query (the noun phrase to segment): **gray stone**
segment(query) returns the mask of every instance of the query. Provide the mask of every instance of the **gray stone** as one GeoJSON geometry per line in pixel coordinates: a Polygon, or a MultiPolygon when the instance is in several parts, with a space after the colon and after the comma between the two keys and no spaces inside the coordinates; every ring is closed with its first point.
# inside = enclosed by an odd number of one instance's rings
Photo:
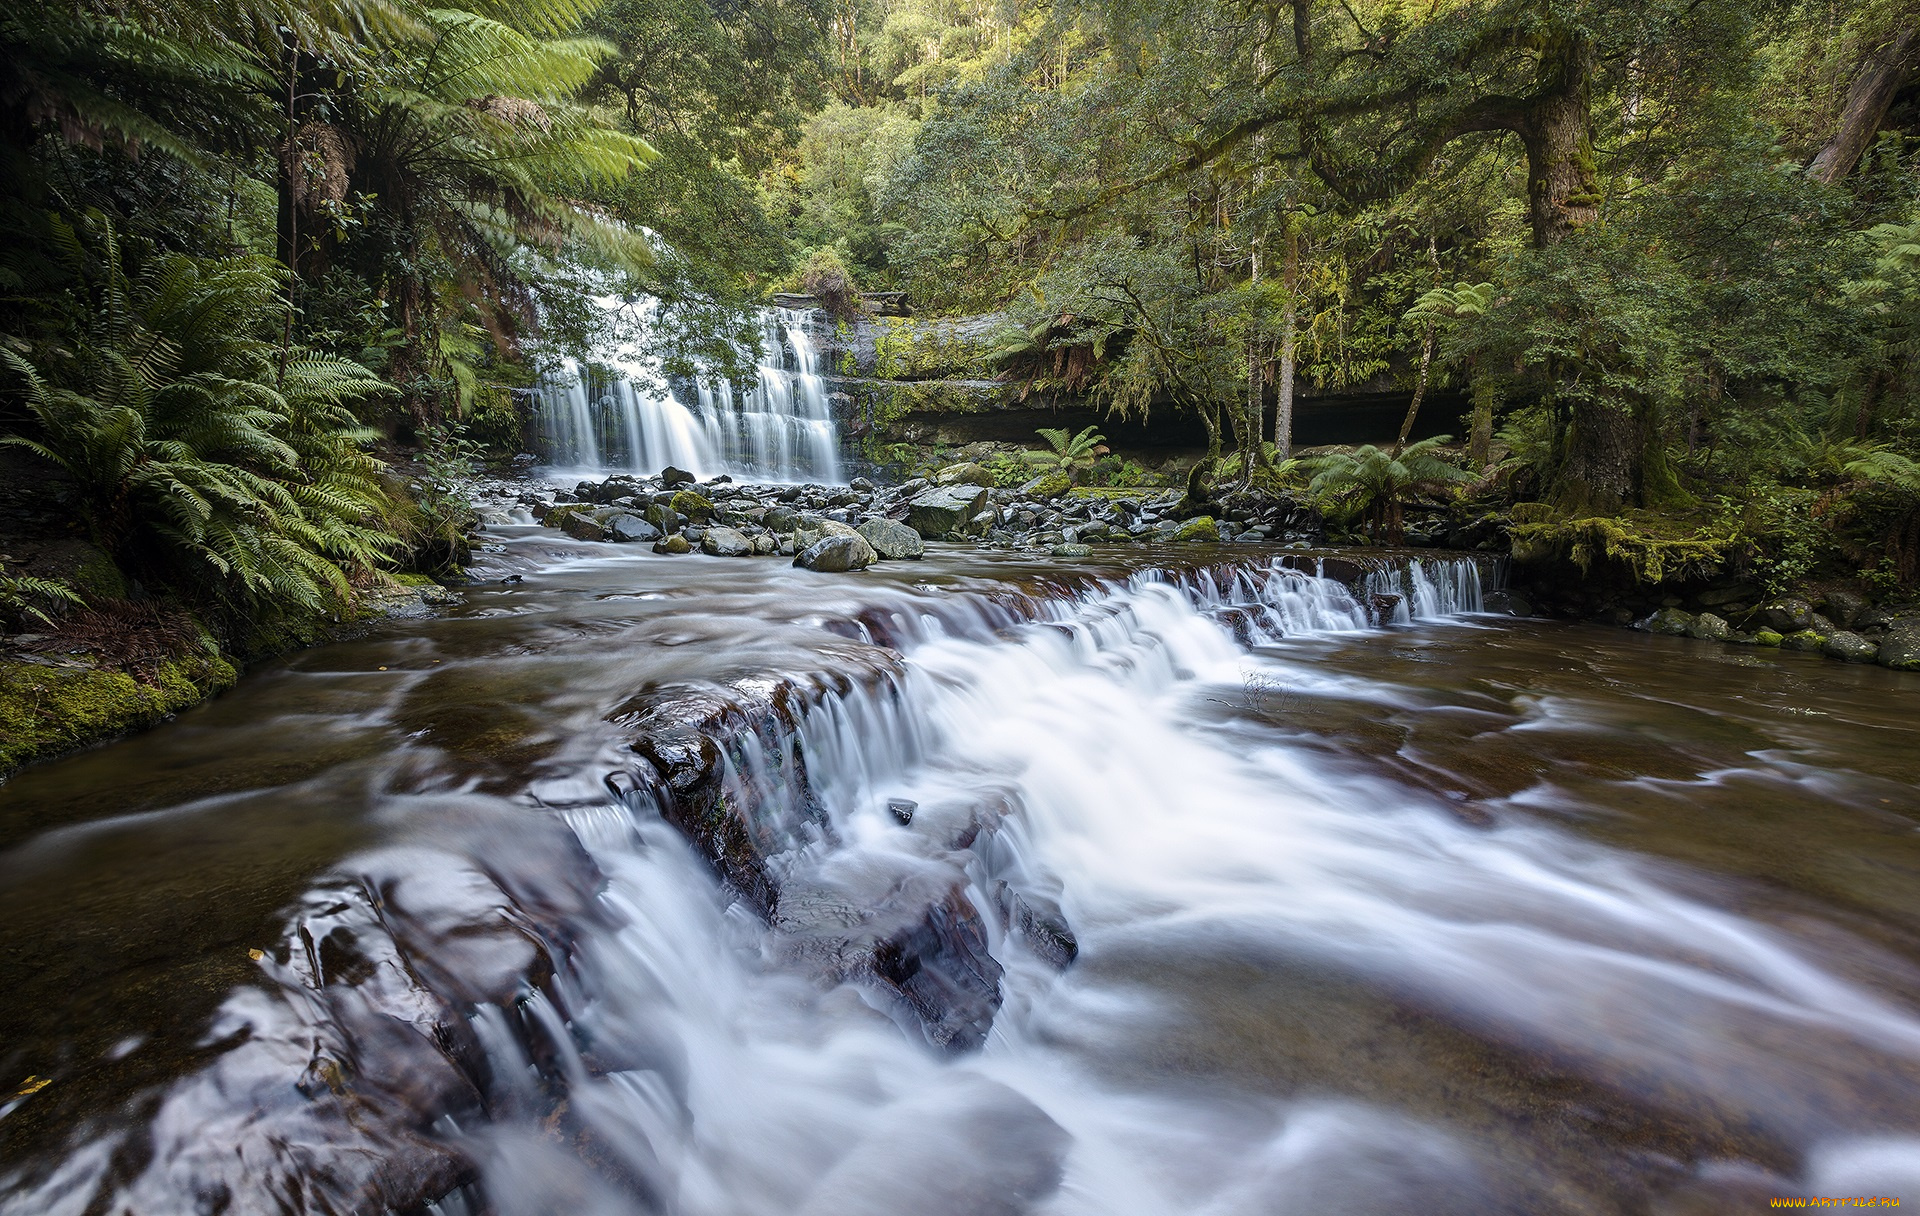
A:
{"type": "Polygon", "coordinates": [[[586,514],[574,513],[566,516],[561,522],[560,529],[568,535],[577,539],[596,541],[606,539],[606,529],[586,514]]]}
{"type": "Polygon", "coordinates": [[[861,524],[855,531],[866,540],[880,558],[889,560],[918,559],[924,556],[924,542],[919,533],[907,525],[878,517],[861,524]]]}
{"type": "Polygon", "coordinates": [[[1693,621],[1686,631],[1689,636],[1703,640],[1727,641],[1732,631],[1727,621],[1712,613],[1700,613],[1693,621]]]}
{"type": "Polygon", "coordinates": [[[686,517],[665,504],[656,502],[648,507],[644,514],[645,520],[665,534],[677,532],[687,522],[686,517]]]}
{"type": "Polygon", "coordinates": [[[690,485],[695,483],[697,479],[693,473],[668,465],[661,473],[660,478],[664,486],[670,489],[677,486],[690,485]]]}
{"type": "Polygon", "coordinates": [[[733,557],[751,556],[754,551],[754,543],[736,529],[717,525],[707,529],[701,541],[702,551],[710,555],[733,557]]]}
{"type": "Polygon", "coordinates": [[[859,534],[847,535],[828,535],[810,545],[795,556],[793,565],[819,572],[849,572],[864,569],[877,558],[873,549],[859,534]]]}
{"type": "Polygon", "coordinates": [[[1771,601],[1759,610],[1760,619],[1770,628],[1785,635],[1807,630],[1813,625],[1814,607],[1805,599],[1793,596],[1784,596],[1771,601]]]}
{"type": "Polygon", "coordinates": [[[1827,615],[1843,629],[1856,629],[1870,613],[1870,605],[1861,597],[1843,589],[1829,591],[1825,597],[1824,607],[1827,615]]]}
{"type": "Polygon", "coordinates": [[[667,536],[653,546],[653,551],[657,553],[676,554],[685,554],[690,552],[692,547],[684,535],[677,534],[667,536]]]}
{"type": "Polygon", "coordinates": [[[927,490],[917,495],[909,502],[905,523],[924,538],[939,538],[951,531],[960,531],[985,507],[988,491],[978,485],[957,485],[927,490]]]}
{"type": "Polygon", "coordinates": [[[778,538],[770,534],[764,533],[753,538],[753,547],[755,555],[773,555],[781,551],[781,544],[778,538]]]}
{"type": "Polygon", "coordinates": [[[1679,636],[1685,636],[1695,621],[1692,615],[1674,607],[1665,607],[1639,622],[1635,628],[1651,633],[1679,636]]]}
{"type": "Polygon", "coordinates": [[[1783,649],[1802,651],[1820,651],[1827,639],[1822,635],[1808,629],[1785,634],[1780,643],[1783,649]]]}
{"type": "Polygon", "coordinates": [[[1821,650],[1829,657],[1845,661],[1866,663],[1875,661],[1881,647],[1857,633],[1841,630],[1829,635],[1821,650]]]}
{"type": "Polygon", "coordinates": [[[648,542],[660,539],[662,532],[644,519],[631,513],[620,513],[607,522],[606,527],[612,540],[622,542],[648,542]]]}
{"type": "Polygon", "coordinates": [[[1895,620],[1888,625],[1886,635],[1880,643],[1877,658],[1881,665],[1898,670],[1920,671],[1920,617],[1909,617],[1895,620]]]}
{"type": "Polygon", "coordinates": [[[1062,543],[1051,547],[1050,552],[1052,556],[1064,558],[1083,558],[1091,555],[1091,547],[1085,544],[1073,543],[1062,543]]]}
{"type": "Polygon", "coordinates": [[[993,475],[984,467],[976,463],[968,462],[947,466],[936,472],[932,480],[936,486],[971,485],[992,486],[994,481],[993,475]]]}

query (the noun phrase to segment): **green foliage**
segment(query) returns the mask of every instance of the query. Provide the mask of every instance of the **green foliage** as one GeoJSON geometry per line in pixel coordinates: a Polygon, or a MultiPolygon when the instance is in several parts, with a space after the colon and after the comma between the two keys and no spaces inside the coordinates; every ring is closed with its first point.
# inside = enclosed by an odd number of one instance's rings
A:
{"type": "Polygon", "coordinates": [[[1298,466],[1312,475],[1307,488],[1323,512],[1338,520],[1360,520],[1369,535],[1397,544],[1404,540],[1404,506],[1416,496],[1436,493],[1471,479],[1473,475],[1448,461],[1438,450],[1452,437],[1438,436],[1412,444],[1396,453],[1367,444],[1351,452],[1332,452],[1299,460],[1298,466]]]}
{"type": "Polygon", "coordinates": [[[1037,432],[1049,445],[1048,449],[1024,452],[1021,459],[1046,471],[1065,474],[1071,480],[1076,480],[1082,471],[1092,466],[1099,456],[1106,454],[1105,437],[1099,433],[1096,426],[1089,425],[1076,435],[1059,428],[1040,428],[1037,432]]]}
{"type": "Polygon", "coordinates": [[[113,231],[106,229],[100,275],[90,283],[90,319],[65,348],[49,348],[29,358],[9,349],[0,354],[35,424],[31,432],[0,437],[62,469],[79,491],[79,510],[96,543],[124,567],[194,590],[206,589],[236,614],[292,609],[313,615],[336,611],[351,597],[350,576],[386,563],[396,543],[373,522],[387,503],[377,478],[382,466],[363,447],[373,436],[354,418],[353,407],[387,390],[358,364],[279,347],[273,339],[282,314],[280,272],[253,257],[202,262],[177,253],[156,258],[135,278],[126,276],[113,231]]]}
{"type": "Polygon", "coordinates": [[[1721,522],[1711,522],[1695,528],[1655,512],[1631,512],[1617,516],[1553,517],[1522,522],[1517,511],[1511,530],[1515,560],[1538,561],[1554,557],[1569,560],[1583,572],[1593,574],[1604,559],[1630,574],[1636,581],[1649,584],[1703,578],[1718,572],[1730,553],[1737,548],[1737,536],[1721,522]]]}
{"type": "Polygon", "coordinates": [[[71,587],[62,581],[25,575],[0,575],[0,619],[16,624],[37,621],[43,624],[52,624],[56,613],[63,607],[83,603],[82,597],[71,587]]]}

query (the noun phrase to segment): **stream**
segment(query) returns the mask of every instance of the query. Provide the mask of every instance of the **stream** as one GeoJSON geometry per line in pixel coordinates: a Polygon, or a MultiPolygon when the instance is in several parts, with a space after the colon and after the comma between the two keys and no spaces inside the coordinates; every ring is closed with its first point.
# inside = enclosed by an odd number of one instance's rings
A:
{"type": "Polygon", "coordinates": [[[1072,565],[947,545],[855,575],[812,574],[777,559],[671,558],[509,526],[453,610],[296,654],[155,731],[23,772],[0,793],[0,1213],[672,1213],[678,1216],[1235,1216],[1258,1213],[1714,1213],[1764,1208],[1772,1195],[1920,1196],[1920,732],[1911,676],[1809,656],[1482,614],[1472,562],[1429,555],[1402,577],[1400,621],[1377,627],[1346,587],[1253,546],[1128,551],[1072,565]]]}

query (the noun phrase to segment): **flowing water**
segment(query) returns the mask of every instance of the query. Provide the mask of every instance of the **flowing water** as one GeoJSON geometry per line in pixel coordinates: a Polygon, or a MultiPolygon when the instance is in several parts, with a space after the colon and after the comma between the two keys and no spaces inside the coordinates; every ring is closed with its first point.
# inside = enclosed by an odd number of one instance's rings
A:
{"type": "Polygon", "coordinates": [[[542,382],[535,393],[535,421],[551,465],[574,473],[591,474],[622,471],[651,475],[670,465],[707,477],[723,474],[775,481],[842,482],[838,441],[805,312],[783,309],[763,310],[755,384],[737,387],[719,376],[681,387],[691,402],[677,395],[649,341],[654,303],[627,304],[611,297],[598,301],[601,309],[620,315],[637,337],[590,364],[569,360],[542,382]]]}
{"type": "Polygon", "coordinates": [[[1426,560],[1362,589],[1397,597],[1382,628],[1343,585],[1236,551],[1232,568],[1118,557],[1096,578],[960,550],[844,577],[742,560],[657,557],[520,530],[476,586],[449,616],[302,653],[156,732],[27,772],[0,790],[0,977],[5,983],[0,1212],[379,1211],[348,1195],[443,1213],[1220,1214],[1300,1212],[1702,1213],[1753,1210],[1779,1194],[1920,1196],[1920,740],[1907,676],[1799,655],[1473,614],[1479,586],[1469,563],[1426,560]],[[628,747],[650,707],[694,698],[737,726],[723,762],[728,799],[767,847],[779,898],[770,923],[660,811],[676,805],[628,747]],[[945,1037],[871,976],[833,979],[858,928],[898,908],[978,947],[1001,1001],[977,1050],[945,1037]],[[1009,890],[1065,917],[1079,956],[1064,962],[1009,890]],[[748,730],[725,707],[755,700],[788,708],[748,730]]]}

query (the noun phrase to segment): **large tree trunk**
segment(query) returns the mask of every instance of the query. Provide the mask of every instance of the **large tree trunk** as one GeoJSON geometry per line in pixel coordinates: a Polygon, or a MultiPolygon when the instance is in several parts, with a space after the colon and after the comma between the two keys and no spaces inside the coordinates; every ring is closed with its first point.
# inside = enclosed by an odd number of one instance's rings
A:
{"type": "Polygon", "coordinates": [[[1469,465],[1476,473],[1484,473],[1490,464],[1494,414],[1501,396],[1499,383],[1493,376],[1480,376],[1473,381],[1469,447],[1469,465]]]}
{"type": "Polygon", "coordinates": [[[1547,88],[1531,104],[1518,128],[1528,155],[1529,211],[1536,248],[1548,248],[1597,218],[1598,192],[1592,146],[1590,85],[1595,56],[1593,45],[1583,34],[1565,34],[1555,53],[1544,59],[1540,71],[1547,88]]]}
{"type": "Polygon", "coordinates": [[[1810,176],[1830,185],[1840,181],[1852,170],[1875,137],[1896,94],[1914,74],[1916,37],[1914,29],[1906,29],[1867,59],[1850,90],[1835,134],[1813,159],[1807,170],[1810,176]]]}
{"type": "Polygon", "coordinates": [[[1555,504],[1568,517],[1585,517],[1616,514],[1631,502],[1635,488],[1635,466],[1641,453],[1635,420],[1629,411],[1598,401],[1582,401],[1573,406],[1564,442],[1565,458],[1559,473],[1555,504]]]}
{"type": "Polygon", "coordinates": [[[1289,216],[1286,222],[1283,280],[1285,299],[1283,307],[1279,363],[1277,371],[1277,398],[1274,440],[1277,460],[1287,460],[1291,450],[1296,356],[1297,292],[1299,277],[1299,240],[1294,218],[1289,216]]]}

